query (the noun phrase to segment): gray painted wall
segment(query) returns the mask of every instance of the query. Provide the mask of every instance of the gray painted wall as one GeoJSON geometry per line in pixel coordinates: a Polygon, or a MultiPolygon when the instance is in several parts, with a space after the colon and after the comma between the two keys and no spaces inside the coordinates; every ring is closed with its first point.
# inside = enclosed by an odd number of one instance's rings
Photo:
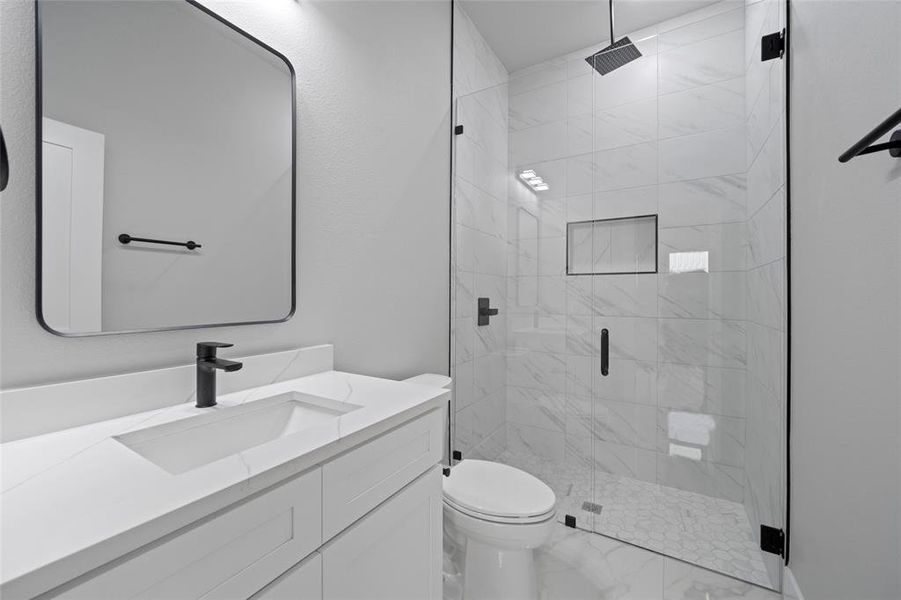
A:
{"type": "Polygon", "coordinates": [[[0,384],[4,388],[182,364],[193,360],[195,341],[210,339],[233,342],[241,354],[273,351],[328,341],[335,344],[338,369],[397,378],[425,371],[448,372],[450,6],[448,2],[355,2],[274,0],[264,3],[209,1],[205,3],[242,28],[288,56],[298,73],[298,309],[295,318],[283,324],[75,339],[59,338],[39,328],[34,312],[34,39],[32,2],[13,0],[0,3],[1,71],[0,116],[10,153],[11,179],[0,203],[0,329],[0,384]]]}
{"type": "Polygon", "coordinates": [[[841,165],[836,156],[898,107],[901,102],[901,50],[897,34],[901,26],[901,2],[794,0],[791,21],[793,38],[791,135],[792,203],[792,434],[791,567],[807,599],[896,599],[901,597],[899,578],[899,478],[901,459],[899,444],[899,358],[899,307],[901,163],[884,155],[864,156],[841,165]]]}

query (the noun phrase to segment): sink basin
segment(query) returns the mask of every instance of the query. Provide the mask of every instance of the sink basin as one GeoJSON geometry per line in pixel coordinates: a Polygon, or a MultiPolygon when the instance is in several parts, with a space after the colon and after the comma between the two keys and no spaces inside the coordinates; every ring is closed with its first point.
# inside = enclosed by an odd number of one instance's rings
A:
{"type": "Polygon", "coordinates": [[[113,437],[119,442],[171,474],[180,474],[232,455],[303,430],[332,422],[342,415],[362,407],[356,405],[296,392],[288,392],[237,406],[213,409],[210,413],[127,433],[113,437]]]}

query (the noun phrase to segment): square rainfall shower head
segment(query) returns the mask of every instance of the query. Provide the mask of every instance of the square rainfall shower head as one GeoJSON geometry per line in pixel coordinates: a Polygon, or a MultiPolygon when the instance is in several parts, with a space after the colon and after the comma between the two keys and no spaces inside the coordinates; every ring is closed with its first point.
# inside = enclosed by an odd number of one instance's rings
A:
{"type": "Polygon", "coordinates": [[[591,66],[603,76],[620,67],[642,56],[641,52],[637,48],[631,41],[628,36],[626,36],[585,59],[591,66]]]}

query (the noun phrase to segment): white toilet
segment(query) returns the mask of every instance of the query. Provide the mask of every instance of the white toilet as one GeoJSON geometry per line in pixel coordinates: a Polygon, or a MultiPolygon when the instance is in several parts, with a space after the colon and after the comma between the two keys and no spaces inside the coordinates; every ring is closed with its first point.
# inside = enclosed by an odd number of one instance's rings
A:
{"type": "Polygon", "coordinates": [[[466,459],[452,468],[450,476],[444,478],[444,509],[445,531],[463,551],[463,600],[530,600],[538,598],[537,583],[532,551],[548,540],[555,523],[555,494],[547,485],[528,473],[507,465],[482,460],[466,459]]]}
{"type": "MultiPolygon", "coordinates": [[[[445,532],[462,552],[463,600],[537,600],[539,595],[532,551],[548,540],[555,524],[556,498],[552,489],[537,478],[519,469],[499,463],[473,459],[466,459],[454,466],[444,481],[443,491],[445,532]]],[[[425,374],[404,381],[437,387],[450,387],[451,378],[443,375],[425,374]]]]}

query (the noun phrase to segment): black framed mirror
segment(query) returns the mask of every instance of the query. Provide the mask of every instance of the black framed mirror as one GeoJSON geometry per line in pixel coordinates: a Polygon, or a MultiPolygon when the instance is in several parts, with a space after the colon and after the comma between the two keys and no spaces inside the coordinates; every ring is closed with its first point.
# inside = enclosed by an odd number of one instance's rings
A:
{"type": "Polygon", "coordinates": [[[296,130],[294,69],[286,57],[193,0],[85,0],[70,2],[40,0],[36,5],[37,71],[37,316],[43,327],[58,335],[77,336],[275,322],[289,320],[296,306],[296,130]]]}

